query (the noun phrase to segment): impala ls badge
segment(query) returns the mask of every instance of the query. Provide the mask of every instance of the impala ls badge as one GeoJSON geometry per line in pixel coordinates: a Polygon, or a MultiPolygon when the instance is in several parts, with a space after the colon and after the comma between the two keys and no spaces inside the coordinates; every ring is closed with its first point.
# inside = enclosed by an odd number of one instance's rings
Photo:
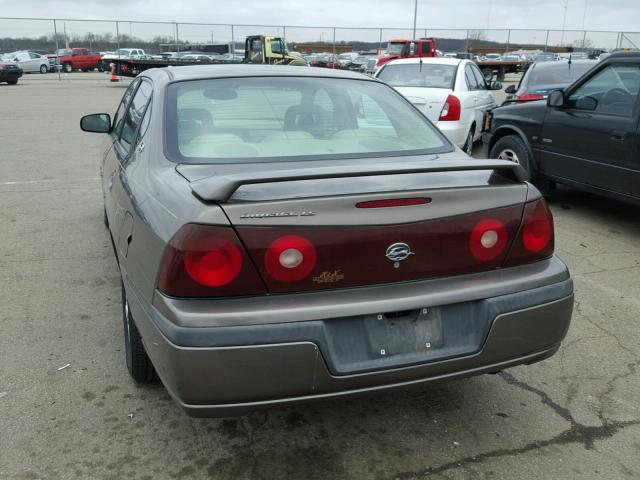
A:
{"type": "Polygon", "coordinates": [[[411,255],[414,255],[414,252],[412,252],[410,247],[405,243],[399,242],[391,245],[387,248],[386,255],[387,258],[395,263],[394,267],[398,268],[400,262],[406,259],[411,255]]]}

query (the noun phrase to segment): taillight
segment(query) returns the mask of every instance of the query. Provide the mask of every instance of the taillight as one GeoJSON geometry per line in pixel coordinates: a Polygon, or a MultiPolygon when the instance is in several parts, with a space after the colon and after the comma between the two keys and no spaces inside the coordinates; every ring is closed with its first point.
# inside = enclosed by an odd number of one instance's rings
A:
{"type": "Polygon", "coordinates": [[[440,115],[439,121],[456,121],[460,120],[461,112],[461,104],[459,99],[455,95],[450,94],[447,98],[444,105],[440,115]]]}
{"type": "Polygon", "coordinates": [[[504,265],[508,266],[525,263],[546,258],[552,255],[554,250],[554,234],[553,217],[544,199],[541,199],[525,204],[521,228],[504,265]]]}
{"type": "Polygon", "coordinates": [[[299,281],[307,277],[312,271],[316,264],[316,252],[314,247],[308,240],[303,237],[295,235],[287,235],[279,238],[273,241],[266,250],[264,257],[265,269],[269,276],[278,281],[283,282],[290,282],[299,281]]]}
{"type": "Polygon", "coordinates": [[[507,230],[504,224],[498,220],[494,219],[485,219],[478,222],[473,228],[469,237],[469,248],[474,258],[479,261],[486,261],[493,260],[503,254],[507,245],[509,240],[507,230]]]}
{"type": "Polygon", "coordinates": [[[261,294],[266,293],[264,287],[247,254],[232,228],[228,227],[189,224],[182,227],[170,241],[165,251],[158,279],[158,288],[164,293],[171,296],[186,297],[223,296],[261,294]]]}
{"type": "Polygon", "coordinates": [[[526,101],[528,101],[544,99],[544,95],[524,93],[526,94],[520,94],[515,97],[518,102],[516,103],[526,103],[526,101]]]}

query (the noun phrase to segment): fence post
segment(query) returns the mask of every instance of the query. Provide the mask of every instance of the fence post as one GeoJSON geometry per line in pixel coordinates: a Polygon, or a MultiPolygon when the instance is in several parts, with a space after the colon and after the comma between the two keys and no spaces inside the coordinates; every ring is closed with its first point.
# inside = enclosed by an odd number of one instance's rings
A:
{"type": "Polygon", "coordinates": [[[511,29],[508,30],[508,35],[507,40],[505,53],[508,53],[510,45],[510,41],[511,29]]]}
{"type": "Polygon", "coordinates": [[[59,67],[58,53],[59,47],[57,31],[56,19],[53,19],[54,36],[55,42],[55,51],[56,55],[54,64],[54,68],[57,70],[58,76],[58,80],[61,81],[61,66],[59,67]]]}
{"type": "Polygon", "coordinates": [[[383,30],[381,27],[379,30],[379,50],[383,49],[382,48],[382,42],[383,30]]]}
{"type": "Polygon", "coordinates": [[[428,38],[428,34],[427,31],[428,31],[425,27],[424,32],[424,37],[427,38],[428,38]]]}
{"type": "Polygon", "coordinates": [[[336,49],[336,27],[333,27],[333,51],[334,61],[335,63],[336,49]]]}
{"type": "Polygon", "coordinates": [[[586,43],[586,36],[587,32],[586,29],[583,33],[582,47],[583,51],[587,49],[585,47],[586,43]]]}
{"type": "Polygon", "coordinates": [[[286,26],[283,26],[283,37],[282,35],[283,45],[286,50],[286,26]]]}
{"type": "Polygon", "coordinates": [[[548,29],[546,32],[545,46],[544,51],[547,52],[548,48],[548,43],[550,31],[548,29]]]}
{"type": "Polygon", "coordinates": [[[465,45],[465,50],[468,54],[469,52],[469,31],[467,28],[466,32],[465,45]]]}
{"type": "Polygon", "coordinates": [[[180,52],[179,41],[179,35],[178,24],[176,21],[175,26],[175,42],[177,47],[177,51],[180,52]]]}

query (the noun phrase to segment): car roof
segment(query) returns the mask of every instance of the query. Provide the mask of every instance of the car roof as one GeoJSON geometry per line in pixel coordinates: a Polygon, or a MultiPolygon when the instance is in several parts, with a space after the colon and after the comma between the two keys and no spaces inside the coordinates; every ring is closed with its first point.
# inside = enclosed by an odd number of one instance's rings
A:
{"type": "Polygon", "coordinates": [[[640,52],[638,51],[626,51],[624,52],[617,52],[611,53],[611,55],[606,59],[613,58],[640,58],[640,52]]]}
{"type": "Polygon", "coordinates": [[[391,61],[387,64],[418,64],[422,61],[423,64],[428,63],[434,64],[449,65],[458,65],[462,62],[470,60],[454,58],[446,57],[420,57],[416,58],[396,59],[391,61]]]}
{"type": "Polygon", "coordinates": [[[322,69],[303,66],[248,64],[224,64],[220,65],[197,65],[170,67],[163,68],[158,70],[165,72],[169,77],[171,81],[176,81],[213,78],[240,77],[277,76],[298,77],[337,78],[366,80],[373,81],[377,80],[359,73],[346,70],[322,69]]]}

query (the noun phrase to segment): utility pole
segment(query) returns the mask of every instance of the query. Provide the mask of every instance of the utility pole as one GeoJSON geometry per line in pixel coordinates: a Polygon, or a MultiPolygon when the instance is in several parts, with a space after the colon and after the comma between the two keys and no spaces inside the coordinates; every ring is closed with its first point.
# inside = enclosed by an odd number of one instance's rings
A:
{"type": "Polygon", "coordinates": [[[584,0],[583,19],[582,24],[582,28],[584,32],[586,29],[586,20],[588,5],[588,0],[584,0]]]}
{"type": "Polygon", "coordinates": [[[66,22],[63,22],[63,26],[65,41],[65,48],[67,49],[69,48],[69,44],[66,29],[66,22]]]}
{"type": "Polygon", "coordinates": [[[566,20],[568,4],[568,0],[566,2],[565,0],[562,28],[562,32],[560,46],[563,46],[564,42],[565,31],[566,25],[566,20]]]}
{"type": "Polygon", "coordinates": [[[584,0],[583,21],[582,20],[583,38],[582,47],[583,51],[585,49],[586,39],[586,18],[588,6],[588,0],[584,0]]]}
{"type": "Polygon", "coordinates": [[[412,39],[413,41],[416,37],[417,17],[418,0],[415,0],[414,3],[414,10],[413,29],[413,34],[412,39]]]}

